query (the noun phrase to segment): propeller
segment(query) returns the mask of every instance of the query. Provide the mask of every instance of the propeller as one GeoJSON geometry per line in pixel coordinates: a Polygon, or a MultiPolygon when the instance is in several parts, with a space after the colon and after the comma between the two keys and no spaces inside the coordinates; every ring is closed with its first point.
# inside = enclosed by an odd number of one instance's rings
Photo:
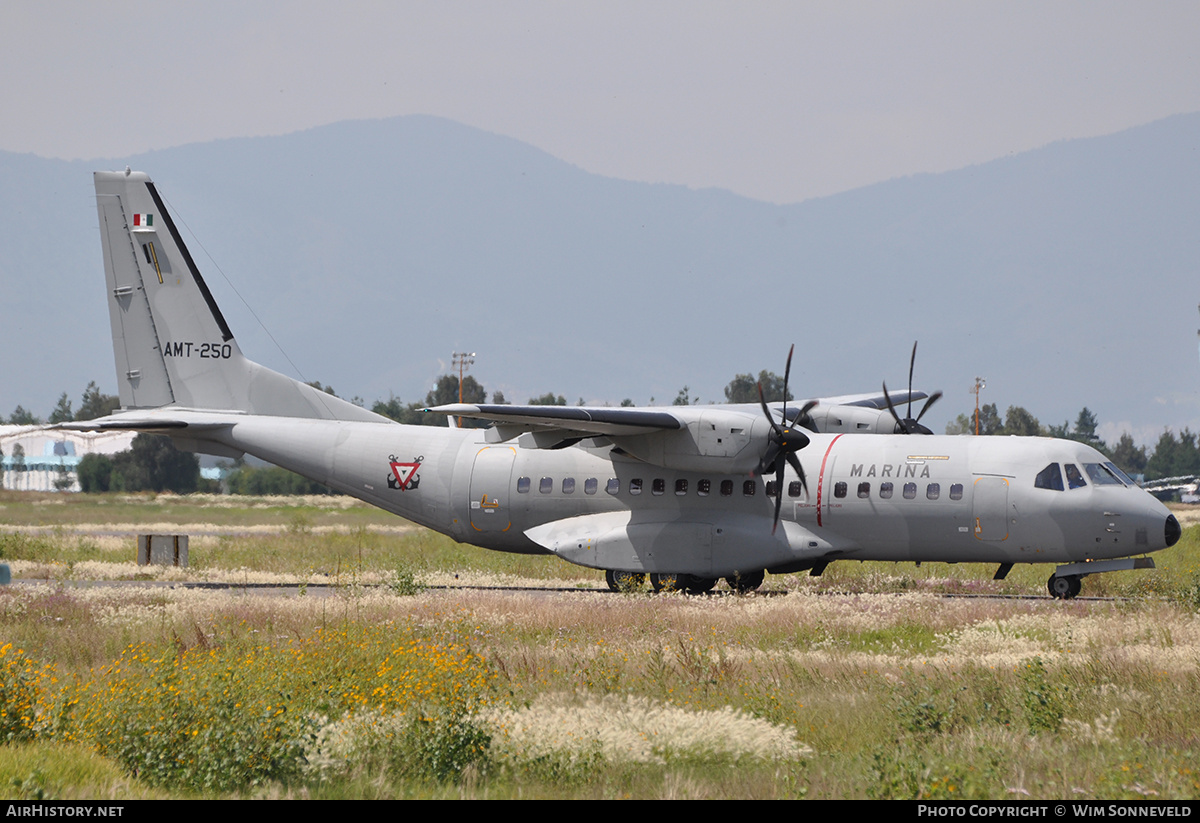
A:
{"type": "Polygon", "coordinates": [[[930,395],[916,418],[912,418],[912,385],[917,345],[915,340],[910,361],[910,366],[908,386],[908,407],[906,417],[902,419],[898,414],[887,391],[886,382],[883,383],[883,391],[888,408],[896,422],[894,433],[899,434],[917,434],[928,435],[933,433],[930,429],[920,424],[920,420],[934,403],[944,394],[939,390],[930,395]]]}
{"type": "Polygon", "coordinates": [[[805,420],[811,425],[810,411],[818,401],[809,401],[802,407],[800,414],[789,420],[787,407],[788,385],[791,363],[794,350],[794,344],[789,350],[785,371],[783,391],[784,403],[781,422],[777,423],[766,403],[761,381],[758,385],[760,404],[771,426],[768,446],[761,459],[756,474],[765,475],[773,469],[775,473],[776,500],[772,534],[776,531],[780,519],[785,469],[785,464],[790,465],[796,472],[807,495],[806,479],[803,468],[795,453],[808,445],[810,441],[802,427],[805,420]]]}

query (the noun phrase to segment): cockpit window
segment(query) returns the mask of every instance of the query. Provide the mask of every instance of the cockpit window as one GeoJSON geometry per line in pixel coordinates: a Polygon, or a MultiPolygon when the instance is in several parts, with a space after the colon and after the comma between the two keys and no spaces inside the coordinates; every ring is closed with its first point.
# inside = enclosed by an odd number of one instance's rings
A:
{"type": "Polygon", "coordinates": [[[1060,491],[1064,490],[1064,486],[1061,472],[1057,463],[1052,463],[1036,475],[1035,484],[1035,488],[1040,488],[1060,491]]]}
{"type": "Polygon", "coordinates": [[[1126,486],[1137,486],[1136,482],[1131,478],[1112,462],[1107,462],[1103,465],[1118,476],[1126,486]]]}
{"type": "Polygon", "coordinates": [[[1071,489],[1081,488],[1087,485],[1076,464],[1065,464],[1065,469],[1068,486],[1071,489]]]}
{"type": "Polygon", "coordinates": [[[1092,483],[1098,486],[1109,485],[1124,485],[1114,472],[1110,470],[1106,464],[1092,463],[1084,463],[1084,469],[1092,483]]]}

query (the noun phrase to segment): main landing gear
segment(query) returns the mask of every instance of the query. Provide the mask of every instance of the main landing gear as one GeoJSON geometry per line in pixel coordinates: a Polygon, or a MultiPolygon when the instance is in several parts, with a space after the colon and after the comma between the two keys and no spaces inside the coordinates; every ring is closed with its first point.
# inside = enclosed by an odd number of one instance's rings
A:
{"type": "Polygon", "coordinates": [[[758,589],[764,581],[765,573],[762,569],[754,572],[740,572],[734,575],[725,578],[726,583],[735,591],[741,594],[749,593],[758,589]]]}
{"type": "Polygon", "coordinates": [[[657,593],[662,592],[679,591],[694,595],[706,593],[716,585],[718,579],[682,574],[651,574],[650,579],[653,590],[657,593]]]}
{"type": "MultiPolygon", "coordinates": [[[[648,576],[654,593],[676,591],[694,595],[707,593],[715,587],[719,579],[685,574],[654,573],[648,576]]],[[[606,582],[611,591],[628,592],[639,591],[643,587],[646,576],[641,573],[613,571],[606,571],[605,576],[606,582]]],[[[725,578],[726,583],[737,593],[745,594],[757,590],[765,578],[765,571],[756,571],[739,573],[725,578]]]]}
{"type": "Polygon", "coordinates": [[[1050,595],[1057,599],[1069,600],[1074,598],[1081,592],[1081,575],[1068,575],[1060,576],[1053,573],[1048,580],[1047,587],[1050,595]]]}
{"type": "Polygon", "coordinates": [[[605,572],[607,586],[614,592],[632,592],[641,590],[645,582],[645,575],[641,573],[614,571],[609,570],[605,572]]]}

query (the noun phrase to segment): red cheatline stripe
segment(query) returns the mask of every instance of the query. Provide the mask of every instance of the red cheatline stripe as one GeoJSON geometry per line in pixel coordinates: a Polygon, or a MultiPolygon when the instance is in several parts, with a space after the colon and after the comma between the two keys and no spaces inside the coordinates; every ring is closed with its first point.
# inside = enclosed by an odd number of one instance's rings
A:
{"type": "Polygon", "coordinates": [[[822,494],[825,472],[828,459],[834,445],[843,434],[838,434],[830,443],[822,460],[822,464],[818,480],[817,515],[817,522],[819,527],[822,526],[822,494]]]}

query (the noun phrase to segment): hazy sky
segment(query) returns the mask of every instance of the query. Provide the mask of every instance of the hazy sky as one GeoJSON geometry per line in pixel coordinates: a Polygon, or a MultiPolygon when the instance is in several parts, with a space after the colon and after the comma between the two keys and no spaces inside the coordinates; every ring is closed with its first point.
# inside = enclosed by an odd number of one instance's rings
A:
{"type": "Polygon", "coordinates": [[[216,138],[279,134],[342,120],[420,113],[438,115],[530,143],[589,171],[634,180],[720,187],[773,202],[793,202],[911,173],[953,169],[1068,138],[1100,135],[1200,107],[1200,3],[1192,2],[665,2],[196,2],[8,2],[0,6],[0,149],[63,158],[107,158],[216,138]]]}

